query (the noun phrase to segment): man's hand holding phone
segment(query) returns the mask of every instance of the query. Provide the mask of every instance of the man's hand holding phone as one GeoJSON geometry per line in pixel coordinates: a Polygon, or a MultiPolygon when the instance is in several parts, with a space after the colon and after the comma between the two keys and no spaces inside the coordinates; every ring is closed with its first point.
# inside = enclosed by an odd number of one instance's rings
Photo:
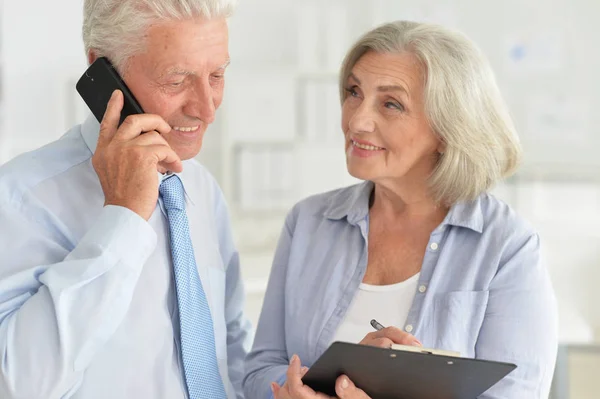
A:
{"type": "Polygon", "coordinates": [[[105,205],[114,205],[126,207],[139,215],[147,221],[155,209],[158,196],[158,186],[157,171],[164,172],[169,171],[177,173],[181,172],[183,168],[180,158],[161,135],[170,131],[171,127],[160,116],[151,114],[137,114],[128,116],[119,127],[119,121],[124,102],[122,91],[117,90],[112,95],[101,123],[98,144],[91,162],[99,178],[105,197],[105,205]]]}

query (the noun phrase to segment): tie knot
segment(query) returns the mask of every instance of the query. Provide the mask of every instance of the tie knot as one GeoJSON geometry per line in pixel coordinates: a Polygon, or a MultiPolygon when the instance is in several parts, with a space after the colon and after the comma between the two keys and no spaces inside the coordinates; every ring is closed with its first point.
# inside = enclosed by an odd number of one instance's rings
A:
{"type": "Polygon", "coordinates": [[[170,210],[174,209],[183,210],[185,209],[185,204],[183,184],[177,175],[172,175],[166,179],[160,184],[159,191],[163,199],[166,210],[170,210]]]}

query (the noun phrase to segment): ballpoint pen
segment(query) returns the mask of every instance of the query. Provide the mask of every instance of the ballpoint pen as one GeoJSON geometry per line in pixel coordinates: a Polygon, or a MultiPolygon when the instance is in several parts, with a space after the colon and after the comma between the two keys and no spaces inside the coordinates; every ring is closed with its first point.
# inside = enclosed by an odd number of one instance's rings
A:
{"type": "Polygon", "coordinates": [[[386,328],[376,320],[374,319],[373,318],[370,322],[374,329],[378,331],[384,328],[386,328]]]}

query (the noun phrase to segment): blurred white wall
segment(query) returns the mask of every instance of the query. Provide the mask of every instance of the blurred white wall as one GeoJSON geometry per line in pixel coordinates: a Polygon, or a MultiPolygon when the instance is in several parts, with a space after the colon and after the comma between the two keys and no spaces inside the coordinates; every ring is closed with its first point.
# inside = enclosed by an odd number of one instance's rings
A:
{"type": "Polygon", "coordinates": [[[0,131],[0,163],[21,152],[32,149],[60,136],[73,121],[69,120],[71,106],[70,101],[70,93],[73,89],[69,79],[80,75],[86,63],[81,36],[82,10],[83,1],[45,1],[41,0],[25,1],[8,0],[4,2],[2,16],[2,50],[1,59],[3,75],[2,80],[2,123],[0,131]]]}

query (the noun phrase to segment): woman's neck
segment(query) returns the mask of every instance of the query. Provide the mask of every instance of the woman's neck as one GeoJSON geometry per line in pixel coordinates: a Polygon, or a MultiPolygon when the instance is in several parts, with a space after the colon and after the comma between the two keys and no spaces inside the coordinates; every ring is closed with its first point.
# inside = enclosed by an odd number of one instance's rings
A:
{"type": "Polygon", "coordinates": [[[442,206],[431,198],[426,187],[405,187],[400,184],[383,184],[375,183],[374,189],[371,195],[371,203],[370,212],[382,217],[386,220],[395,224],[398,221],[404,221],[420,223],[425,222],[434,222],[441,223],[447,214],[449,209],[448,207],[442,206]]]}

